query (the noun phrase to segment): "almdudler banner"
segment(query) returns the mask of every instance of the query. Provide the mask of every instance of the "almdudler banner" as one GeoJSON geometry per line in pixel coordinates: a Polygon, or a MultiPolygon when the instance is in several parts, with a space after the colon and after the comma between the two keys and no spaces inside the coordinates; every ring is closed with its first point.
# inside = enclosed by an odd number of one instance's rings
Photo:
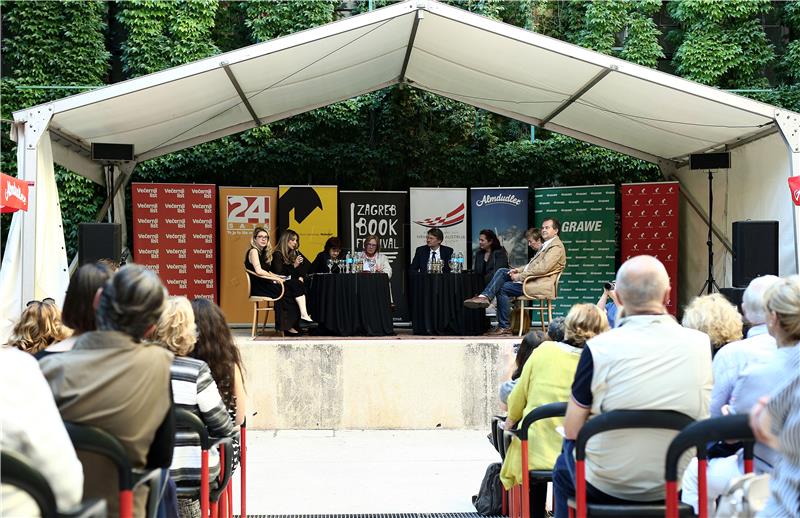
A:
{"type": "Polygon", "coordinates": [[[554,315],[564,316],[575,303],[595,303],[602,294],[604,283],[615,278],[615,187],[611,185],[571,187],[539,188],[535,189],[535,222],[539,228],[544,219],[554,217],[561,222],[560,237],[565,247],[567,258],[567,265],[559,283],[557,299],[554,303],[554,315]]]}
{"type": "Polygon", "coordinates": [[[505,249],[509,257],[509,263],[513,266],[524,266],[528,261],[528,246],[524,235],[527,229],[528,221],[528,187],[512,187],[508,188],[470,188],[471,208],[470,218],[472,247],[468,264],[473,268],[472,259],[479,248],[479,239],[480,231],[484,229],[492,230],[498,237],[500,243],[505,249]]]}
{"type": "Polygon", "coordinates": [[[247,277],[244,271],[244,259],[251,242],[254,228],[260,226],[268,230],[273,247],[276,242],[276,222],[277,188],[257,187],[220,187],[218,197],[220,232],[219,238],[220,246],[220,305],[229,323],[234,324],[251,323],[253,307],[249,300],[247,277]]]}
{"type": "Polygon", "coordinates": [[[439,228],[444,234],[443,244],[454,249],[454,254],[461,253],[467,257],[466,188],[410,188],[410,231],[409,256],[407,260],[409,265],[417,247],[425,244],[427,232],[430,228],[439,228]]]}

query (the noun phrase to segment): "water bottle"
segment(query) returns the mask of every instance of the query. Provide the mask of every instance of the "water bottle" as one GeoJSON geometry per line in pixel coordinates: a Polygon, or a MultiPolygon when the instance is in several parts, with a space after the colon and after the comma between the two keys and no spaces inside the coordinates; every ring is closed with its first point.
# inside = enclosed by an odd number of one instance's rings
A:
{"type": "Polygon", "coordinates": [[[464,257],[462,253],[458,251],[457,258],[457,273],[461,273],[463,271],[464,267],[464,257]]]}
{"type": "Polygon", "coordinates": [[[353,273],[353,258],[350,252],[348,251],[346,255],[345,264],[345,273],[353,273]]]}

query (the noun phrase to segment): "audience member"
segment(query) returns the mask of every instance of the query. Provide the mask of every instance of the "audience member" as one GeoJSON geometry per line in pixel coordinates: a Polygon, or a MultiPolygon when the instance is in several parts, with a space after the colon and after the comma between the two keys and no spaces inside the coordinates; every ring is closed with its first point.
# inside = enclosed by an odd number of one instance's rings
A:
{"type": "Polygon", "coordinates": [[[551,341],[560,342],[564,342],[565,332],[565,317],[554,317],[548,326],[548,330],[547,332],[548,336],[551,341]]]}
{"type": "MultiPolygon", "coordinates": [[[[547,403],[566,401],[569,397],[570,381],[575,372],[582,349],[586,341],[608,330],[608,323],[602,311],[593,304],[577,304],[571,308],[565,320],[565,342],[546,341],[532,353],[508,399],[508,415],[504,428],[510,429],[532,410],[547,403]]],[[[536,421],[531,428],[528,468],[533,469],[551,469],[561,450],[561,437],[554,429],[563,422],[560,418],[536,421]]],[[[506,454],[500,476],[506,490],[522,482],[520,441],[515,438],[506,454]]]]}
{"type": "Polygon", "coordinates": [[[612,281],[604,286],[603,293],[596,304],[606,315],[610,328],[614,328],[617,319],[620,306],[619,302],[616,296],[615,286],[612,281]]]}
{"type": "Polygon", "coordinates": [[[496,270],[500,268],[509,268],[509,264],[508,255],[505,249],[501,245],[495,232],[490,229],[482,229],[479,234],[478,249],[475,253],[473,264],[473,270],[477,273],[483,275],[487,283],[491,280],[496,270]]]}
{"type": "MultiPolygon", "coordinates": [[[[511,300],[523,294],[523,282],[529,278],[534,278],[532,282],[525,284],[524,291],[526,296],[539,299],[553,298],[555,294],[554,275],[565,268],[566,262],[566,254],[558,234],[560,230],[560,223],[555,218],[547,218],[542,222],[541,234],[544,244],[524,268],[520,269],[516,268],[512,269],[501,268],[496,271],[492,279],[482,293],[477,296],[464,301],[464,305],[469,308],[487,308],[492,300],[496,298],[498,326],[487,334],[496,336],[513,334],[510,328],[510,319],[511,300]]],[[[528,237],[529,247],[534,248],[534,241],[528,237]]]]}
{"type": "MultiPolygon", "coordinates": [[[[169,467],[172,457],[174,426],[171,409],[170,368],[173,356],[161,347],[141,342],[154,331],[167,293],[155,273],[137,265],[128,265],[123,267],[104,284],[96,303],[96,331],[83,333],[68,354],[49,355],[40,361],[41,370],[48,381],[63,419],[101,428],[118,439],[127,452],[133,468],[169,467]]],[[[118,491],[116,471],[110,463],[97,455],[80,451],[79,455],[84,467],[84,494],[91,498],[106,498],[110,516],[118,514],[118,491]]],[[[136,490],[134,508],[137,516],[144,516],[147,490],[142,487],[136,490]]]]}
{"type": "MultiPolygon", "coordinates": [[[[669,278],[663,265],[656,258],[642,255],[628,260],[619,269],[616,282],[617,295],[625,310],[625,317],[619,320],[616,328],[589,340],[583,349],[575,374],[565,421],[565,440],[553,472],[555,512],[557,518],[567,518],[567,500],[575,494],[574,440],[590,416],[621,409],[677,411],[696,419],[706,417],[712,381],[710,353],[707,334],[681,327],[667,312],[665,306],[670,294],[669,278]]],[[[592,439],[587,446],[586,475],[587,501],[617,503],[621,500],[643,502],[663,500],[663,477],[666,448],[676,432],[656,429],[645,434],[633,434],[625,430],[604,433],[592,439]]]]}
{"type": "Polygon", "coordinates": [[[709,336],[712,353],[712,357],[716,355],[717,351],[724,346],[730,343],[741,339],[743,325],[742,318],[735,306],[728,301],[724,296],[718,293],[695,297],[685,309],[682,321],[682,326],[704,332],[709,336]]]}
{"type": "MultiPolygon", "coordinates": [[[[750,423],[757,440],[780,452],[780,457],[770,476],[770,498],[758,517],[797,517],[800,513],[800,351],[794,346],[795,352],[791,355],[789,367],[793,370],[793,376],[788,382],[780,386],[768,397],[762,397],[751,411],[750,423]]],[[[798,318],[800,308],[795,297],[793,313],[789,315],[776,315],[781,327],[786,337],[797,341],[800,337],[800,322],[798,318]]]]}
{"type": "Polygon", "coordinates": [[[70,331],[62,324],[60,312],[53,299],[46,298],[41,301],[35,300],[29,302],[13,329],[7,345],[34,355],[51,344],[65,339],[70,336],[70,331]]]}
{"type": "Polygon", "coordinates": [[[71,350],[79,336],[86,332],[96,330],[94,300],[100,289],[114,272],[104,263],[98,262],[85,264],[76,270],[72,276],[65,296],[62,314],[62,322],[72,330],[71,336],[58,342],[53,343],[45,349],[37,353],[36,357],[40,359],[45,356],[71,350]]]}
{"type": "MultiPolygon", "coordinates": [[[[53,399],[53,395],[36,362],[31,356],[13,348],[2,348],[0,352],[0,439],[1,450],[14,452],[22,456],[44,476],[53,492],[59,512],[65,513],[80,503],[83,490],[83,471],[53,399]]],[[[22,491],[3,483],[0,493],[0,513],[4,516],[39,516],[39,510],[34,501],[22,491]]]]}
{"type": "Polygon", "coordinates": [[[429,270],[429,264],[435,261],[440,261],[442,264],[442,271],[449,274],[450,270],[449,263],[453,253],[453,249],[447,246],[441,244],[444,239],[443,232],[438,228],[431,228],[427,231],[426,238],[426,244],[417,248],[409,270],[412,273],[427,273],[429,270]]]}
{"type": "Polygon", "coordinates": [[[533,330],[526,334],[516,350],[514,371],[513,371],[510,379],[506,381],[500,386],[499,393],[499,398],[502,404],[506,405],[508,397],[516,384],[522,372],[524,366],[533,351],[549,338],[539,330],[533,330]]]}
{"type": "MultiPolygon", "coordinates": [[[[768,331],[777,343],[777,349],[769,360],[753,363],[744,369],[736,381],[729,403],[721,407],[721,413],[747,414],[763,395],[767,395],[776,387],[788,382],[799,372],[795,360],[800,350],[798,343],[800,335],[800,278],[774,280],[764,294],[762,303],[767,315],[768,331]],[[792,330],[792,324],[796,319],[797,328],[792,330]]],[[[735,454],[709,459],[707,469],[707,491],[709,512],[713,514],[715,499],[725,491],[731,479],[743,473],[742,449],[738,449],[735,454]]],[[[754,448],[755,473],[771,473],[781,455],[764,443],[757,442],[754,448]]],[[[682,501],[691,504],[698,513],[697,462],[694,458],[683,476],[682,501]]],[[[723,450],[719,446],[713,450],[723,450]]]]}
{"type": "Polygon", "coordinates": [[[371,271],[377,273],[386,273],[391,279],[392,271],[389,259],[385,254],[380,253],[380,241],[378,237],[374,235],[368,235],[364,241],[364,250],[357,255],[357,258],[364,262],[364,271],[371,271]]]}
{"type": "MultiPolygon", "coordinates": [[[[239,349],[234,340],[222,311],[216,304],[207,299],[199,298],[191,302],[198,331],[198,340],[192,353],[193,357],[203,361],[208,365],[224,403],[236,426],[246,424],[247,400],[244,381],[244,367],[239,349]]],[[[233,440],[234,452],[234,470],[238,464],[240,453],[240,445],[238,437],[233,440]]]]}
{"type": "MultiPolygon", "coordinates": [[[[236,431],[208,366],[205,362],[187,356],[194,348],[197,330],[191,303],[184,297],[169,297],[152,338],[174,354],[171,370],[171,382],[176,406],[189,410],[201,417],[212,437],[233,437],[236,431]]],[[[177,486],[198,487],[201,479],[201,456],[198,438],[178,428],[173,459],[170,469],[170,476],[177,486]]],[[[180,516],[189,517],[197,515],[200,509],[199,500],[178,498],[180,516]]],[[[220,470],[219,455],[215,448],[209,452],[209,468],[211,478],[217,477],[220,470]]]]}
{"type": "Polygon", "coordinates": [[[314,274],[321,273],[340,273],[340,269],[336,261],[340,258],[341,244],[339,237],[333,236],[326,240],[323,251],[319,252],[310,267],[310,273],[314,274]],[[330,269],[329,267],[330,260],[330,269]]]}
{"type": "Polygon", "coordinates": [[[743,295],[742,306],[745,321],[751,326],[745,339],[730,343],[720,350],[714,357],[712,365],[713,369],[714,385],[711,396],[710,411],[712,417],[717,417],[721,415],[721,408],[730,402],[731,395],[737,380],[745,369],[750,365],[767,361],[774,355],[776,348],[775,340],[769,333],[766,325],[768,312],[764,302],[764,294],[772,285],[779,281],[777,276],[766,275],[755,279],[750,282],[743,295]]]}

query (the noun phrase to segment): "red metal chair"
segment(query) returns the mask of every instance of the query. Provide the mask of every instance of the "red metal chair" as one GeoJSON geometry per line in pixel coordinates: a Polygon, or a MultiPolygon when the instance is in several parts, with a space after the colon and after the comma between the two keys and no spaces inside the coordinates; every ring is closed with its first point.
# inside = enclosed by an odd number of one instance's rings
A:
{"type": "Polygon", "coordinates": [[[58,513],[55,497],[49,483],[39,470],[32,466],[26,458],[5,448],[0,454],[0,469],[3,484],[11,485],[28,494],[36,503],[43,518],[105,518],[107,514],[106,503],[105,499],[86,499],[75,508],[65,513],[58,513]]]}
{"type": "MultiPolygon", "coordinates": [[[[629,429],[664,429],[680,431],[695,421],[691,417],[672,411],[646,410],[617,410],[598,415],[586,422],[579,432],[575,445],[576,471],[576,499],[569,499],[570,516],[580,518],[591,516],[624,517],[660,517],[666,514],[666,505],[658,503],[602,504],[587,503],[586,496],[585,462],[587,441],[594,435],[612,430],[629,429]]],[[[694,516],[692,507],[682,503],[674,516],[689,517],[694,516]]],[[[668,491],[671,486],[667,483],[668,491]]]]}
{"type": "MultiPolygon", "coordinates": [[[[176,429],[183,431],[189,431],[197,434],[200,440],[201,454],[201,481],[199,487],[184,487],[178,486],[177,491],[178,497],[196,499],[199,495],[202,517],[209,517],[209,510],[213,518],[218,516],[218,504],[221,496],[226,489],[230,481],[232,473],[232,458],[233,454],[232,441],[231,437],[216,438],[210,437],[207,429],[200,417],[185,409],[175,408],[176,429]],[[220,448],[220,479],[211,482],[209,472],[209,451],[216,446],[220,448]]],[[[227,511],[227,503],[222,510],[227,511]]]]}
{"type": "Polygon", "coordinates": [[[707,497],[707,446],[708,442],[727,441],[742,441],[744,445],[744,463],[745,473],[753,472],[753,446],[755,440],[746,415],[730,415],[695,422],[683,429],[671,442],[667,452],[666,471],[665,476],[667,487],[666,518],[678,518],[678,507],[677,474],[678,461],[685,451],[693,447],[697,447],[698,469],[698,499],[700,512],[698,517],[706,518],[708,514],[706,505],[707,497]]]}
{"type": "MultiPolygon", "coordinates": [[[[132,467],[126,451],[117,439],[107,432],[96,427],[65,421],[65,427],[76,450],[89,452],[101,455],[111,461],[117,469],[119,492],[119,518],[133,518],[133,493],[138,486],[158,479],[162,470],[158,469],[150,470],[139,470],[132,467]]],[[[151,508],[148,513],[154,514],[151,508]]]]}
{"type": "MultiPolygon", "coordinates": [[[[242,518],[246,518],[246,469],[247,450],[246,437],[246,420],[241,424],[240,439],[240,515],[242,518]]],[[[232,515],[232,507],[231,509],[231,517],[232,515]]],[[[232,504],[232,498],[231,500],[231,506],[232,504]]]]}
{"type": "Polygon", "coordinates": [[[565,416],[567,403],[563,402],[558,402],[539,406],[527,414],[518,425],[516,429],[507,431],[521,440],[521,463],[522,473],[528,473],[528,477],[522,476],[523,483],[515,496],[519,503],[518,508],[519,514],[511,518],[531,518],[531,487],[539,487],[539,492],[535,493],[536,506],[540,508],[544,516],[547,483],[552,481],[552,468],[548,470],[528,470],[529,445],[528,440],[529,429],[532,424],[539,420],[565,416]]]}

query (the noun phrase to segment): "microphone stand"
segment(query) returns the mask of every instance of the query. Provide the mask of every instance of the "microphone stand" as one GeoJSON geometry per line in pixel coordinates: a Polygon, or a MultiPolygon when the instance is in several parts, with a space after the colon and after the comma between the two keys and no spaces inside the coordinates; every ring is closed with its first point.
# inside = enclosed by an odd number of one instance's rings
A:
{"type": "Polygon", "coordinates": [[[709,198],[707,228],[707,249],[708,269],[707,278],[699,293],[701,296],[705,290],[709,295],[715,291],[719,292],[719,287],[714,279],[713,266],[714,255],[713,250],[712,232],[713,198],[713,172],[710,168],[708,171],[708,190],[709,198]]]}

